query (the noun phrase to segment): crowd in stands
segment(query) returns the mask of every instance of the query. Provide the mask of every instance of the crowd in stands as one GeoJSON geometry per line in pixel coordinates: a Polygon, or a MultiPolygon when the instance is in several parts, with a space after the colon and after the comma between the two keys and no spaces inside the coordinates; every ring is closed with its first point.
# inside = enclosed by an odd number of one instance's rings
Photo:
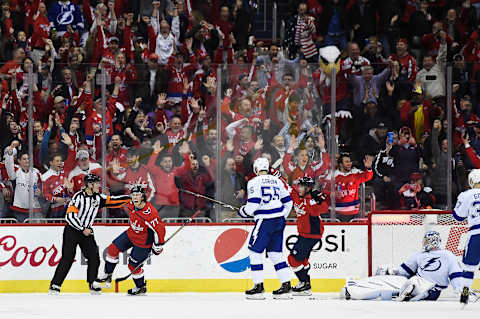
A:
{"type": "MultiPolygon", "coordinates": [[[[447,168],[452,167],[453,195],[465,190],[468,171],[480,164],[476,154],[480,154],[480,39],[480,1],[413,0],[290,0],[291,12],[279,12],[285,19],[285,34],[282,44],[255,37],[254,18],[257,6],[256,1],[240,0],[1,0],[0,27],[0,98],[1,198],[3,202],[0,217],[14,218],[21,222],[28,218],[62,218],[72,195],[83,188],[83,176],[90,172],[106,176],[107,193],[127,194],[132,185],[140,183],[148,187],[148,199],[158,210],[161,217],[185,217],[201,210],[202,216],[221,219],[236,217],[236,212],[224,210],[216,215],[211,202],[190,192],[214,198],[237,207],[245,203],[254,160],[261,156],[268,158],[272,168],[294,187],[300,178],[307,175],[315,179],[316,186],[328,194],[335,188],[335,210],[338,220],[347,221],[358,216],[359,208],[359,185],[363,183],[376,194],[377,208],[392,209],[447,208],[447,168]],[[33,119],[33,158],[29,157],[28,122],[33,119]],[[332,138],[339,151],[334,159],[329,152],[332,138]],[[34,192],[33,216],[29,216],[30,192],[34,192]],[[452,67],[452,82],[446,81],[447,65],[452,67]],[[107,88],[102,92],[102,74],[106,74],[107,88]],[[448,129],[453,134],[453,144],[447,144],[448,129]],[[106,154],[102,154],[102,139],[107,141],[106,154]],[[446,122],[449,107],[452,112],[452,123],[446,122]],[[453,94],[451,101],[446,98],[450,88],[453,94]],[[337,112],[330,115],[332,101],[337,112]],[[337,84],[332,91],[332,73],[337,84]],[[330,130],[334,119],[336,131],[330,130]],[[450,146],[453,156],[447,157],[450,146]]],[[[108,211],[109,217],[126,217],[126,211],[118,209],[108,211]]]]}

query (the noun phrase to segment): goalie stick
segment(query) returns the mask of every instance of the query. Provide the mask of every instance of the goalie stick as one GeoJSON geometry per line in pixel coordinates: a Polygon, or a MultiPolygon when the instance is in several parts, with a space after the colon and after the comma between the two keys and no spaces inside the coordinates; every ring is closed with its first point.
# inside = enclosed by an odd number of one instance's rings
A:
{"type": "Polygon", "coordinates": [[[217,200],[200,194],[179,188],[179,191],[181,191],[191,195],[205,199],[220,205],[226,208],[230,209],[234,211],[238,211],[239,209],[239,208],[223,202],[217,200]]]}
{"type": "MultiPolygon", "coordinates": [[[[150,250],[150,252],[146,258],[128,274],[126,276],[120,277],[115,279],[115,292],[118,293],[118,290],[119,282],[125,281],[127,279],[140,268],[141,268],[148,259],[152,256],[152,252],[150,250]]],[[[170,237],[166,239],[163,245],[167,244],[167,243],[186,226],[193,221],[193,217],[194,219],[199,213],[200,215],[200,211],[197,211],[197,212],[184,222],[182,226],[177,229],[170,237]]]]}

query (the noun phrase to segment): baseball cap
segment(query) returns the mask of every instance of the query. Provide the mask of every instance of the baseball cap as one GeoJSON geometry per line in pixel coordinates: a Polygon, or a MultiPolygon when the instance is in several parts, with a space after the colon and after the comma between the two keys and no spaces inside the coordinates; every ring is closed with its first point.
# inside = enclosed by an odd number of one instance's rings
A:
{"type": "Polygon", "coordinates": [[[115,40],[118,44],[119,42],[119,38],[114,36],[113,36],[109,38],[108,43],[114,42],[115,40]]]}
{"type": "Polygon", "coordinates": [[[54,104],[60,103],[66,100],[65,99],[63,96],[56,96],[54,99],[54,104]]]}
{"type": "Polygon", "coordinates": [[[79,160],[87,159],[89,158],[89,154],[87,150],[79,150],[77,153],[76,158],[79,160]]]}

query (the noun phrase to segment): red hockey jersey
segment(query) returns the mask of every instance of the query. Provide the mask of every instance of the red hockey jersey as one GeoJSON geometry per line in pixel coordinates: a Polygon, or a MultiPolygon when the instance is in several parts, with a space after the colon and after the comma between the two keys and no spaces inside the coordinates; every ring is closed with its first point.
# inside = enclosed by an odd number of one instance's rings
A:
{"type": "Polygon", "coordinates": [[[165,226],[161,220],[156,209],[148,202],[143,209],[136,209],[131,202],[128,206],[130,222],[130,226],[127,231],[127,235],[134,245],[143,248],[149,248],[151,247],[156,235],[157,239],[160,244],[164,244],[165,226]]]}
{"type": "Polygon", "coordinates": [[[62,197],[66,198],[72,196],[65,187],[64,184],[66,178],[64,171],[57,172],[51,169],[50,169],[41,176],[42,184],[42,189],[43,195],[46,200],[51,203],[50,207],[53,212],[60,211],[66,208],[67,203],[64,204],[56,203],[53,198],[56,197],[62,197]]]}
{"type": "MultiPolygon", "coordinates": [[[[373,176],[373,170],[370,169],[363,171],[353,168],[349,173],[343,173],[338,170],[335,173],[335,191],[336,189],[335,198],[336,212],[345,215],[354,215],[358,213],[359,207],[359,192],[358,192],[360,184],[371,180],[373,176]]],[[[330,176],[327,176],[326,180],[325,193],[330,197],[330,176]]]]}
{"type": "Polygon", "coordinates": [[[294,203],[293,207],[297,217],[297,227],[299,235],[306,238],[321,238],[324,230],[324,227],[321,219],[320,214],[328,212],[328,205],[326,201],[322,202],[322,204],[318,204],[315,200],[314,201],[309,193],[304,197],[300,197],[295,187],[291,191],[291,197],[294,203]]]}

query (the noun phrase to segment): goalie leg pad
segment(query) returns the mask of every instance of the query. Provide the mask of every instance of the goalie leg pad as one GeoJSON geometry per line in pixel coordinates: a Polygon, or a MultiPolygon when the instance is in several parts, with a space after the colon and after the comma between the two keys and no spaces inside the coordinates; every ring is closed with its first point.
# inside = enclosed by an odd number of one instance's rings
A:
{"type": "Polygon", "coordinates": [[[415,301],[422,300],[426,299],[429,295],[430,294],[430,290],[434,288],[435,284],[421,277],[417,276],[414,276],[407,280],[407,281],[400,290],[400,295],[404,289],[411,285],[414,285],[414,289],[411,293],[411,297],[412,295],[411,301],[415,301]]]}

